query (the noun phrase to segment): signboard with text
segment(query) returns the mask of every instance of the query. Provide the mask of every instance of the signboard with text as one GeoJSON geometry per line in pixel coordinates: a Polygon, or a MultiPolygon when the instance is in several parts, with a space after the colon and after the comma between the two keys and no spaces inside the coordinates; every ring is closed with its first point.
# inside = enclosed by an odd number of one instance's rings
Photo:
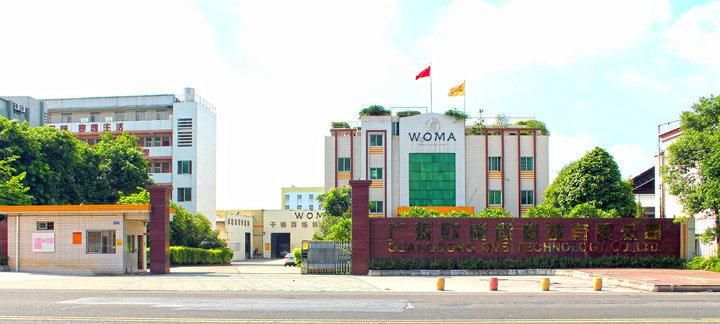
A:
{"type": "Polygon", "coordinates": [[[614,255],[637,256],[680,256],[680,224],[673,224],[672,219],[592,219],[586,218],[564,219],[537,219],[503,218],[483,219],[461,218],[385,218],[383,219],[370,219],[370,236],[369,257],[373,259],[400,258],[527,258],[539,256],[565,256],[569,257],[614,255]]]}
{"type": "Polygon", "coordinates": [[[33,245],[32,252],[55,252],[55,233],[32,233],[32,239],[33,245]]]}

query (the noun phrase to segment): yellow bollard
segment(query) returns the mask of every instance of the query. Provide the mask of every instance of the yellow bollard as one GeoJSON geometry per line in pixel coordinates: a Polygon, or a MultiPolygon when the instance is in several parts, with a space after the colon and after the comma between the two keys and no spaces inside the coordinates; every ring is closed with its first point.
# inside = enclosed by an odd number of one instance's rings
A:
{"type": "Polygon", "coordinates": [[[602,278],[594,278],[593,284],[594,290],[595,291],[601,291],[602,289],[602,278]]]}
{"type": "Polygon", "coordinates": [[[550,282],[549,278],[542,278],[541,281],[541,290],[544,291],[549,291],[550,283],[550,282]]]}
{"type": "Polygon", "coordinates": [[[442,291],[444,290],[445,285],[445,281],[444,277],[438,277],[436,282],[436,286],[437,290],[442,291]]]}

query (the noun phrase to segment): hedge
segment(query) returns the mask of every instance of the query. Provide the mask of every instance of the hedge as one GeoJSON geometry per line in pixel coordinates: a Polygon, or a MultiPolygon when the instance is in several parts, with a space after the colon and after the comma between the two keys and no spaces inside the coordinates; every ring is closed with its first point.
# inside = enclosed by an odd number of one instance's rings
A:
{"type": "Polygon", "coordinates": [[[509,258],[505,259],[407,259],[370,259],[369,268],[373,270],[479,270],[502,269],[555,269],[578,268],[662,268],[681,269],[685,268],[686,261],[682,258],[670,257],[659,257],[602,256],[593,258],[575,257],[561,257],[536,257],[524,259],[509,258]]]}
{"type": "Polygon", "coordinates": [[[233,256],[233,251],[228,248],[214,249],[204,249],[179,246],[171,246],[169,250],[170,264],[177,265],[215,264],[225,264],[229,263],[233,256]]]}

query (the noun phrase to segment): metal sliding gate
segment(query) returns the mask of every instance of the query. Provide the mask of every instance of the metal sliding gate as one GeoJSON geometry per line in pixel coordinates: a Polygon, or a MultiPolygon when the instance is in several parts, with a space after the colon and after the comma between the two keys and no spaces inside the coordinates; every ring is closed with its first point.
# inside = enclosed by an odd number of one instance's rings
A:
{"type": "Polygon", "coordinates": [[[302,274],[350,274],[351,270],[351,255],[352,251],[350,242],[320,241],[303,241],[302,248],[302,274]]]}

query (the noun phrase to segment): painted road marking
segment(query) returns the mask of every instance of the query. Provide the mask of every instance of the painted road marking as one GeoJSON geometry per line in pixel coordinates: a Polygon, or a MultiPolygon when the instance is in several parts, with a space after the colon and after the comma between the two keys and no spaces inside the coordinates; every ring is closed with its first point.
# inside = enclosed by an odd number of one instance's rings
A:
{"type": "Polygon", "coordinates": [[[159,322],[186,323],[266,323],[270,322],[277,323],[340,323],[344,324],[363,323],[391,323],[398,324],[405,323],[409,324],[420,323],[531,323],[623,323],[629,322],[640,323],[720,323],[720,318],[625,318],[565,319],[495,319],[461,320],[446,319],[440,320],[350,320],[334,319],[320,320],[314,319],[310,320],[294,319],[249,319],[211,318],[159,318],[113,317],[35,316],[0,316],[0,321],[47,321],[106,322],[129,322],[136,323],[159,322]]]}
{"type": "Polygon", "coordinates": [[[57,302],[61,304],[86,305],[141,305],[152,307],[158,307],[173,308],[179,310],[243,311],[311,312],[365,312],[396,313],[403,312],[408,308],[413,308],[407,300],[371,300],[327,299],[318,300],[254,299],[241,299],[243,298],[203,300],[187,298],[147,298],[125,297],[88,297],[57,302]]]}

